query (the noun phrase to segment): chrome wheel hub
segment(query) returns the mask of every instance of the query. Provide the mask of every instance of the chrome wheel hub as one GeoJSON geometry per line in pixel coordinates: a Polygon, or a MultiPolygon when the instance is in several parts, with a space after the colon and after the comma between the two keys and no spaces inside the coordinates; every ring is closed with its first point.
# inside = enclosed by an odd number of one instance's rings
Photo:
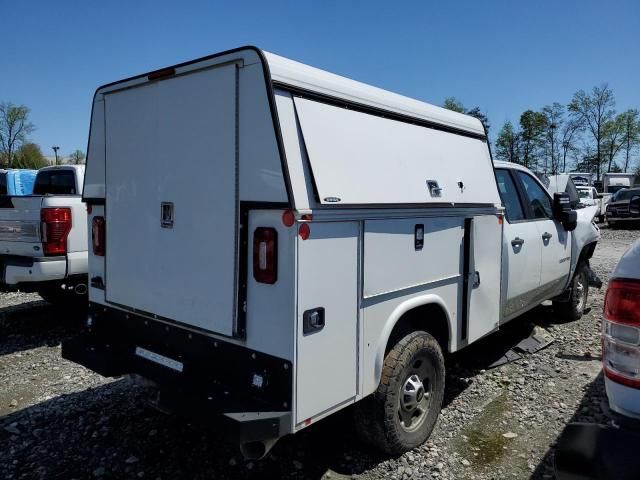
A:
{"type": "Polygon", "coordinates": [[[404,381],[400,387],[398,407],[398,418],[400,426],[404,431],[411,432],[416,431],[421,427],[425,420],[430,406],[432,394],[432,384],[431,379],[434,374],[433,370],[424,358],[417,358],[413,363],[404,381]]]}

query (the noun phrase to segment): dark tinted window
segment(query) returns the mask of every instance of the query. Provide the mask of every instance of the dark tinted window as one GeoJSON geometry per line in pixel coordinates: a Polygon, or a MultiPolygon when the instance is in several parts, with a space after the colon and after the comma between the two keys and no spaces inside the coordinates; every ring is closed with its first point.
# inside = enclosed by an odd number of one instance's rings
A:
{"type": "Polygon", "coordinates": [[[640,190],[634,189],[625,189],[617,192],[613,197],[613,201],[617,201],[630,200],[633,196],[638,195],[640,195],[640,190]]]}
{"type": "Polygon", "coordinates": [[[7,195],[7,176],[6,172],[2,172],[4,173],[0,173],[0,195],[7,195]]]}
{"type": "Polygon", "coordinates": [[[76,195],[75,180],[75,175],[73,170],[45,170],[47,171],[42,171],[37,174],[34,186],[33,193],[35,195],[57,194],[64,195],[76,195]]]}
{"type": "Polygon", "coordinates": [[[496,177],[501,198],[505,206],[508,221],[515,221],[525,219],[524,215],[517,191],[510,174],[507,170],[500,170],[496,170],[496,177]]]}
{"type": "Polygon", "coordinates": [[[518,170],[516,173],[521,181],[525,191],[526,199],[529,205],[530,210],[534,218],[552,218],[552,210],[551,201],[547,193],[544,191],[542,186],[532,177],[526,173],[518,170]]]}

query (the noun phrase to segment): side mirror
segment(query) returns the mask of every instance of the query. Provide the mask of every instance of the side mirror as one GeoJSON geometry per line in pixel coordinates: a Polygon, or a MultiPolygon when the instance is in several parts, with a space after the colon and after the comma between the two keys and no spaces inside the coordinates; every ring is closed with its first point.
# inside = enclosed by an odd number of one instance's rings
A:
{"type": "Polygon", "coordinates": [[[577,212],[571,208],[570,196],[567,192],[554,193],[553,206],[553,215],[555,219],[561,223],[566,231],[573,231],[577,226],[577,212]]]}
{"type": "Polygon", "coordinates": [[[571,202],[569,194],[565,192],[561,192],[557,193],[554,193],[552,209],[553,213],[553,217],[558,221],[562,222],[566,212],[571,211],[571,202]]]}
{"type": "Polygon", "coordinates": [[[561,222],[563,226],[566,231],[572,231],[576,229],[577,225],[577,213],[574,209],[564,214],[564,218],[561,222]]]}
{"type": "Polygon", "coordinates": [[[632,215],[640,215],[640,195],[636,195],[631,198],[629,206],[629,213],[632,215]]]}
{"type": "Polygon", "coordinates": [[[598,193],[596,198],[600,199],[604,198],[604,195],[600,193],[598,193]]]}

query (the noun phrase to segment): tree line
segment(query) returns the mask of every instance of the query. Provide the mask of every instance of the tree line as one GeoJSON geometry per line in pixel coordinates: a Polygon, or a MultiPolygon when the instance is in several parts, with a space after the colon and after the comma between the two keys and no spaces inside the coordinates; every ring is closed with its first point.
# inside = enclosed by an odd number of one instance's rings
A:
{"type": "MultiPolygon", "coordinates": [[[[522,113],[517,124],[507,120],[498,133],[494,145],[494,157],[498,160],[518,163],[538,173],[553,174],[570,171],[590,172],[600,177],[603,172],[635,172],[640,176],[640,166],[635,162],[640,144],[640,112],[637,108],[628,109],[620,113],[616,112],[614,92],[606,83],[593,88],[589,93],[578,89],[567,105],[555,102],[537,111],[529,109],[522,113]]],[[[454,97],[446,98],[443,107],[480,118],[488,133],[489,123],[478,107],[467,111],[454,97]]]]}
{"type": "MultiPolygon", "coordinates": [[[[40,147],[29,139],[29,135],[35,130],[35,126],[29,119],[29,108],[23,105],[15,105],[9,102],[0,102],[0,168],[18,168],[39,169],[49,164],[40,147]]],[[[81,150],[76,150],[67,157],[58,157],[57,164],[65,163],[78,164],[84,163],[85,155],[81,150]]]]}

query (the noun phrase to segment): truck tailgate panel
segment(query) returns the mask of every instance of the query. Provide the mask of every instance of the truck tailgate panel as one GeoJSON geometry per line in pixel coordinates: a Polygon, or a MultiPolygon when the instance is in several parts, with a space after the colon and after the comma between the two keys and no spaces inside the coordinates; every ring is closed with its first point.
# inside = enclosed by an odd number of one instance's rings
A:
{"type": "Polygon", "coordinates": [[[236,310],[236,207],[237,203],[236,152],[236,65],[227,65],[111,93],[106,96],[106,246],[106,301],[225,335],[233,335],[236,310]]]}

